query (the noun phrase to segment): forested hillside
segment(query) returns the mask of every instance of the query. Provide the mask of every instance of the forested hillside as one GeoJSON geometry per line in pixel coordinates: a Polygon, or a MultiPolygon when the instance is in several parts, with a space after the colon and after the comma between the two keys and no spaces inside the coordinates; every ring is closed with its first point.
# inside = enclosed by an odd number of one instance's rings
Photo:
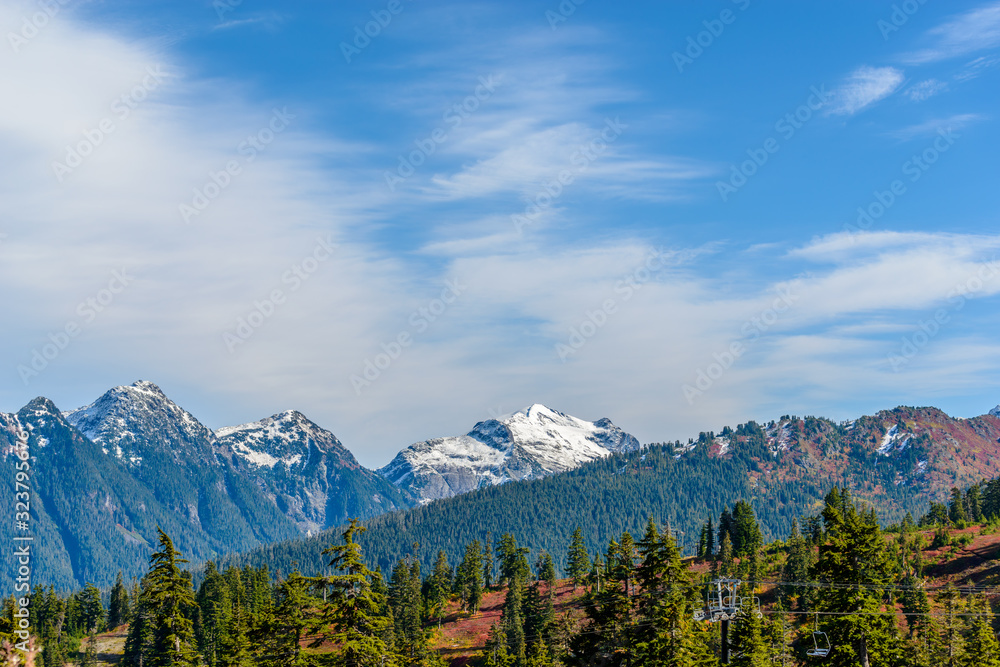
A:
{"type": "MultiPolygon", "coordinates": [[[[648,516],[672,525],[684,553],[694,553],[702,522],[745,498],[753,501],[765,540],[787,535],[795,518],[818,513],[829,483],[844,484],[877,507],[884,520],[897,521],[908,511],[917,516],[948,490],[930,485],[926,461],[934,455],[930,436],[920,436],[890,457],[877,451],[888,427],[876,435],[874,424],[836,425],[826,420],[788,418],[764,427],[751,422],[717,435],[705,432],[693,443],[653,444],[638,452],[619,454],[587,464],[573,471],[533,481],[487,488],[403,512],[379,516],[367,522],[368,532],[358,540],[370,562],[386,571],[400,558],[414,553],[427,568],[440,549],[452,560],[461,558],[463,546],[476,539],[488,543],[500,533],[510,533],[522,545],[554,554],[557,566],[565,572],[565,547],[575,527],[580,526],[587,550],[601,549],[608,535],[641,531],[648,516]]],[[[247,554],[224,559],[226,564],[269,564],[286,572],[296,563],[305,573],[323,572],[318,548],[331,540],[330,532],[312,537],[263,547],[247,554]]]]}
{"type": "Polygon", "coordinates": [[[317,667],[328,664],[403,667],[571,667],[653,665],[688,667],[730,664],[745,667],[822,665],[883,667],[988,666],[1000,663],[994,608],[1000,589],[1000,479],[952,491],[949,502],[936,504],[916,523],[909,514],[884,532],[876,513],[844,487],[827,492],[817,517],[792,526],[788,539],[765,543],[751,503],[740,500],[732,511],[709,517],[698,534],[697,557],[682,559],[670,527],[648,519],[641,533],[612,535],[598,552],[588,554],[578,530],[564,548],[570,555],[568,579],[559,581],[550,553],[531,551],[506,532],[489,545],[473,540],[456,563],[439,551],[430,569],[411,558],[400,559],[385,576],[366,563],[358,544],[366,529],[352,521],[319,555],[330,566],[325,576],[307,577],[295,570],[273,581],[269,567],[218,568],[211,562],[196,587],[170,537],[162,532],[145,578],[129,587],[118,579],[106,609],[100,592],[93,585],[66,597],[37,586],[31,594],[31,630],[16,629],[22,601],[6,598],[0,617],[0,658],[21,649],[40,652],[44,665],[102,666],[317,667]]]}

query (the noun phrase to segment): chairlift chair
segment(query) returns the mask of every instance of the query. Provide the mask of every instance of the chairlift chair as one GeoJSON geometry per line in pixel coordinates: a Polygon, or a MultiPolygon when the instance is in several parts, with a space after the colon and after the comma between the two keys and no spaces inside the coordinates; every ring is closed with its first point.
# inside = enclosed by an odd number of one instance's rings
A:
{"type": "Polygon", "coordinates": [[[814,621],[814,630],[813,634],[814,648],[806,651],[807,657],[818,657],[823,658],[828,656],[831,650],[831,645],[828,637],[825,632],[818,631],[818,614],[816,614],[814,621]],[[822,638],[822,642],[825,646],[820,646],[820,638],[822,638]]]}
{"type": "Polygon", "coordinates": [[[806,655],[809,657],[826,657],[830,654],[831,646],[826,633],[817,631],[813,633],[814,647],[815,648],[806,650],[806,655]],[[820,636],[824,645],[825,646],[820,647],[820,636]]]}

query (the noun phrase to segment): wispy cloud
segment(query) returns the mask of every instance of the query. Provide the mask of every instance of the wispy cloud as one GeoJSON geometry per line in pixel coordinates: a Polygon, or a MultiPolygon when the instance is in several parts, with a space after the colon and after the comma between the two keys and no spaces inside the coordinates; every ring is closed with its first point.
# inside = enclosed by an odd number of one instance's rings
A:
{"type": "Polygon", "coordinates": [[[883,67],[879,68],[863,66],[851,73],[843,84],[834,91],[834,99],[829,110],[829,114],[842,115],[853,115],[890,95],[900,86],[904,79],[903,72],[895,67],[883,67]]]}
{"type": "Polygon", "coordinates": [[[959,72],[954,75],[955,80],[962,82],[978,77],[985,71],[995,66],[1000,63],[1000,56],[991,55],[987,56],[981,56],[967,63],[959,72]]]}
{"type": "Polygon", "coordinates": [[[907,64],[921,64],[949,59],[1000,46],[1000,2],[995,2],[957,16],[946,22],[928,31],[924,39],[931,44],[925,48],[905,55],[902,60],[907,64]]]}
{"type": "Polygon", "coordinates": [[[907,88],[904,93],[909,100],[916,102],[920,102],[928,99],[947,90],[949,84],[932,78],[915,84],[907,88]]]}
{"type": "Polygon", "coordinates": [[[986,120],[987,116],[981,114],[968,113],[964,114],[957,114],[944,118],[937,118],[902,128],[889,133],[889,135],[904,141],[920,136],[935,134],[941,130],[958,130],[975,122],[986,120]]]}

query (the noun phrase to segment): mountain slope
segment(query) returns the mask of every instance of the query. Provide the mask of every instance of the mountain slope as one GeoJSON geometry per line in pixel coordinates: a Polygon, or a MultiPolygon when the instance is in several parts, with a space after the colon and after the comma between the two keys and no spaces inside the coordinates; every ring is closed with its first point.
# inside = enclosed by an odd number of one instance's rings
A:
{"type": "Polygon", "coordinates": [[[318,426],[297,411],[286,411],[257,422],[216,430],[217,447],[230,457],[235,467],[259,486],[285,515],[292,519],[303,533],[309,533],[340,524],[351,517],[369,517],[388,511],[409,507],[414,504],[408,496],[374,472],[363,467],[332,433],[318,426]]]}
{"type": "MultiPolygon", "coordinates": [[[[63,413],[44,397],[35,399],[15,415],[0,414],[0,466],[13,480],[18,460],[13,451],[19,433],[28,433],[35,498],[32,505],[31,527],[38,555],[33,564],[35,581],[67,588],[81,586],[87,582],[110,586],[120,568],[127,577],[144,574],[159,525],[170,534],[178,548],[192,561],[210,559],[334,526],[353,516],[366,517],[413,505],[411,498],[375,473],[360,466],[334,435],[293,411],[250,424],[221,430],[218,436],[165,396],[155,384],[143,381],[109,390],[90,406],[63,413]]],[[[3,485],[0,497],[14,507],[14,489],[3,485]]],[[[7,571],[0,580],[7,591],[14,585],[7,571]]],[[[6,523],[0,537],[14,530],[6,523]]]]}
{"type": "MultiPolygon", "coordinates": [[[[884,521],[899,521],[907,511],[916,517],[923,514],[931,502],[947,498],[950,488],[1000,475],[1000,418],[992,415],[957,420],[934,408],[899,408],[838,425],[826,419],[786,417],[762,426],[752,422],[716,434],[708,431],[688,443],[657,444],[592,461],[574,470],[529,481],[484,487],[460,496],[436,501],[411,510],[377,517],[367,522],[368,531],[358,539],[369,561],[385,570],[419,546],[418,556],[428,568],[440,548],[452,562],[459,562],[466,544],[511,532],[523,546],[548,551],[563,563],[572,530],[579,525],[591,554],[604,549],[609,535],[640,534],[648,517],[669,521],[690,554],[696,544],[702,522],[741,499],[752,501],[766,539],[785,538],[794,519],[817,514],[826,493],[834,485],[847,486],[875,507],[884,521]]],[[[285,571],[296,561],[303,572],[322,572],[320,551],[338,538],[332,531],[308,539],[274,544],[234,558],[231,562],[263,564],[285,571]]]]}
{"type": "Polygon", "coordinates": [[[501,421],[489,420],[478,423],[467,435],[434,439],[410,445],[378,472],[397,486],[408,490],[424,502],[465,493],[481,487],[517,480],[535,479],[547,475],[566,471],[616,452],[632,451],[639,448],[639,442],[606,419],[588,422],[536,404],[501,421]]]}
{"type": "MultiPolygon", "coordinates": [[[[15,461],[12,448],[20,431],[28,434],[32,487],[30,533],[33,537],[33,582],[55,585],[58,589],[78,587],[87,581],[110,586],[119,568],[128,576],[141,576],[145,571],[158,525],[172,535],[177,546],[193,560],[208,558],[231,548],[230,543],[218,541],[158,501],[153,492],[67,422],[50,401],[38,397],[14,415],[0,415],[0,466],[13,480],[15,461]]],[[[11,572],[4,571],[4,590],[12,589],[11,572]]],[[[0,534],[5,537],[13,528],[10,522],[3,522],[0,534]]],[[[260,542],[240,540],[234,543],[253,547],[260,542]]],[[[4,484],[3,495],[13,493],[4,484]]]]}
{"type": "Polygon", "coordinates": [[[295,525],[256,484],[233,465],[230,453],[216,448],[214,433],[173,402],[152,382],[140,381],[131,385],[111,389],[91,405],[66,413],[67,421],[100,446],[105,453],[153,492],[159,502],[213,538],[220,547],[228,549],[240,544],[251,546],[300,534],[295,525]]]}

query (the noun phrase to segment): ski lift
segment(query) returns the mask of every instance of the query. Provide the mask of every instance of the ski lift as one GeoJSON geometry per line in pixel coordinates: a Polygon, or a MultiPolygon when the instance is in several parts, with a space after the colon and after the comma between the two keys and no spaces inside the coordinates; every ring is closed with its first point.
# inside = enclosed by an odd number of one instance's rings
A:
{"type": "Polygon", "coordinates": [[[831,650],[831,645],[828,636],[823,632],[818,631],[818,614],[816,614],[814,624],[814,630],[813,634],[814,648],[806,650],[807,657],[827,657],[831,650]],[[820,646],[820,638],[822,638],[822,642],[825,646],[820,646]]]}

